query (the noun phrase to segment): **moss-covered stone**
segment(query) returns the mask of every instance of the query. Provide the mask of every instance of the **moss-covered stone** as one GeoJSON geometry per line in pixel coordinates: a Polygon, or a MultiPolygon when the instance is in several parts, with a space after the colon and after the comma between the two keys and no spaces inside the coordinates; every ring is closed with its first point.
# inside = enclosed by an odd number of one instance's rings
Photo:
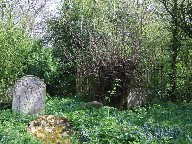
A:
{"type": "Polygon", "coordinates": [[[72,126],[69,120],[65,117],[60,117],[52,115],[45,115],[29,123],[28,124],[28,132],[29,132],[34,136],[42,140],[43,144],[48,144],[46,143],[53,144],[62,143],[66,144],[70,144],[72,143],[71,140],[73,137],[75,133],[76,132],[72,130],[72,126]]]}

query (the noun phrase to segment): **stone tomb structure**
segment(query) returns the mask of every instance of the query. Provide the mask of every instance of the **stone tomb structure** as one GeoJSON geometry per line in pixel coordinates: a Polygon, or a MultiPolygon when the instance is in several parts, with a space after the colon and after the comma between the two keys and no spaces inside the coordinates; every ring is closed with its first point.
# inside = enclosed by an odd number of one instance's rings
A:
{"type": "Polygon", "coordinates": [[[28,114],[32,115],[39,114],[44,114],[45,112],[45,108],[46,90],[46,86],[43,81],[37,77],[30,75],[28,75],[21,78],[21,79],[16,82],[12,90],[12,100],[13,98],[12,105],[12,110],[14,111],[18,111],[24,114],[28,114]]]}

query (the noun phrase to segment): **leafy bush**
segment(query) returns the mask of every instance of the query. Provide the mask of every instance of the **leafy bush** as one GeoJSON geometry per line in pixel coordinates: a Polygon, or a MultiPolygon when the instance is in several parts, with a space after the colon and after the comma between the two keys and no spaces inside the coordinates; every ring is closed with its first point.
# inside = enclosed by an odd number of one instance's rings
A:
{"type": "Polygon", "coordinates": [[[1,23],[0,21],[0,67],[1,65],[0,74],[0,99],[6,100],[10,100],[9,93],[10,89],[17,79],[23,75],[26,69],[27,65],[26,66],[27,60],[27,55],[32,45],[30,40],[26,33],[25,33],[23,29],[19,28],[19,27],[6,24],[1,23]]]}
{"type": "Polygon", "coordinates": [[[57,66],[56,60],[55,62],[53,59],[52,52],[52,48],[45,48],[43,44],[43,41],[39,39],[31,41],[33,42],[33,43],[31,48],[28,53],[27,57],[27,61],[25,74],[29,75],[33,75],[43,79],[46,84],[46,87],[47,93],[52,94],[54,94],[54,90],[55,80],[58,75],[57,66]]]}
{"type": "Polygon", "coordinates": [[[0,23],[1,27],[0,28],[0,67],[1,65],[0,74],[0,100],[7,101],[11,99],[10,95],[10,91],[14,83],[20,78],[25,75],[34,75],[44,79],[47,85],[47,92],[52,92],[51,85],[54,84],[55,80],[57,65],[52,59],[52,50],[47,48],[44,48],[42,41],[37,39],[38,40],[31,40],[25,31],[17,26],[9,26],[5,24],[0,23]]]}

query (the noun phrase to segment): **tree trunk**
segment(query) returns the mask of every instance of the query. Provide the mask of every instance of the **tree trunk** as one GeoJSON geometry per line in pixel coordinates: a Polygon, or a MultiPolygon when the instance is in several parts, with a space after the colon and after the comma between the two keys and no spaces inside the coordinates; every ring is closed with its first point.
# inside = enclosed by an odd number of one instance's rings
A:
{"type": "Polygon", "coordinates": [[[178,25],[178,6],[177,1],[179,0],[173,0],[173,4],[174,4],[172,11],[173,15],[172,16],[172,36],[171,51],[170,50],[171,54],[171,73],[170,77],[171,83],[170,81],[171,85],[170,98],[171,101],[175,101],[177,100],[176,91],[176,83],[177,67],[176,69],[177,61],[178,51],[180,47],[180,39],[178,25]]]}

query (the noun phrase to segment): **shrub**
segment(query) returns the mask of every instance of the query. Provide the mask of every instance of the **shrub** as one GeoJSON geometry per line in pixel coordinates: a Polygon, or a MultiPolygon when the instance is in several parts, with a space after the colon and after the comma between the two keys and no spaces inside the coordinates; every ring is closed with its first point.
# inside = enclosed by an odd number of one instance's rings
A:
{"type": "Polygon", "coordinates": [[[23,75],[26,69],[27,59],[27,55],[32,45],[28,36],[24,31],[23,29],[16,26],[5,24],[1,22],[0,23],[0,67],[1,65],[0,74],[0,99],[2,99],[5,101],[10,100],[10,98],[9,93],[10,89],[17,79],[23,75]]]}

